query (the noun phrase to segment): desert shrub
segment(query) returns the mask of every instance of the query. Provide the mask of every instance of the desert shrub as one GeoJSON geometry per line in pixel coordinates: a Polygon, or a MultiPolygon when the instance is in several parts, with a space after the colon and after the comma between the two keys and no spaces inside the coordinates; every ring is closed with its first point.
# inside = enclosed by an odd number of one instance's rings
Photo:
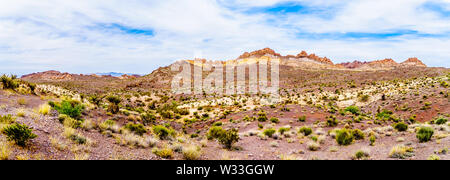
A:
{"type": "Polygon", "coordinates": [[[22,146],[26,146],[26,144],[28,141],[37,137],[27,125],[24,125],[16,123],[16,124],[11,125],[6,127],[3,129],[3,133],[6,135],[8,140],[10,141],[14,141],[17,145],[22,146]]]}
{"type": "Polygon", "coordinates": [[[306,116],[302,116],[300,117],[299,117],[298,121],[301,122],[305,122],[306,120],[306,116]]]}
{"type": "Polygon", "coordinates": [[[265,113],[261,111],[261,112],[258,113],[258,118],[256,119],[260,122],[264,122],[268,120],[267,115],[266,117],[266,113],[265,113]]]}
{"type": "Polygon", "coordinates": [[[408,125],[402,122],[394,124],[394,126],[393,127],[398,131],[402,131],[400,132],[408,130],[408,125]]]}
{"type": "Polygon", "coordinates": [[[207,134],[207,137],[209,140],[219,138],[224,132],[225,134],[225,130],[221,127],[217,126],[212,126],[214,127],[211,127],[207,134]]]}
{"type": "Polygon", "coordinates": [[[101,103],[103,99],[103,97],[96,95],[91,95],[88,100],[97,107],[100,106],[101,103]]]}
{"type": "Polygon", "coordinates": [[[413,148],[402,145],[397,145],[399,146],[394,146],[391,150],[389,154],[389,157],[394,158],[403,159],[414,156],[414,152],[413,148]]]}
{"type": "Polygon", "coordinates": [[[275,117],[271,117],[273,118],[270,118],[270,121],[273,123],[279,123],[279,119],[275,117]]]}
{"type": "Polygon", "coordinates": [[[440,157],[434,154],[432,155],[431,155],[426,159],[429,160],[440,160],[440,157]]]}
{"type": "Polygon", "coordinates": [[[346,112],[349,112],[355,115],[360,115],[360,108],[356,106],[350,106],[346,108],[345,109],[344,111],[346,112]]]}
{"type": "Polygon", "coordinates": [[[377,113],[376,117],[378,118],[376,119],[383,120],[390,120],[392,115],[393,115],[393,112],[388,110],[384,110],[381,112],[377,113]]]}
{"type": "Polygon", "coordinates": [[[17,79],[17,76],[13,75],[8,76],[4,74],[0,77],[1,84],[2,82],[3,89],[15,89],[19,87],[19,79],[17,79]]]}
{"type": "Polygon", "coordinates": [[[153,126],[153,132],[161,139],[166,139],[170,136],[173,136],[175,134],[174,130],[164,127],[166,126],[157,125],[155,126],[153,126]]]}
{"type": "Polygon", "coordinates": [[[377,136],[371,135],[369,139],[370,141],[370,145],[373,146],[375,145],[376,137],[377,136]]]}
{"type": "Polygon", "coordinates": [[[417,133],[416,136],[419,140],[422,144],[422,142],[426,142],[430,141],[432,136],[433,136],[434,132],[433,128],[429,127],[421,127],[417,133]]]}
{"type": "Polygon", "coordinates": [[[225,146],[225,148],[230,149],[231,149],[233,144],[239,140],[238,130],[233,128],[228,130],[223,133],[222,134],[218,139],[219,143],[225,146]]]}
{"type": "Polygon", "coordinates": [[[44,105],[40,105],[39,108],[39,113],[43,115],[48,115],[50,113],[51,107],[51,106],[47,104],[42,104],[44,105]]]}
{"type": "Polygon", "coordinates": [[[18,104],[21,105],[26,105],[29,103],[23,98],[19,98],[17,101],[18,104]]]}
{"type": "Polygon", "coordinates": [[[70,117],[69,116],[64,114],[60,114],[58,117],[59,122],[63,124],[66,127],[76,128],[80,127],[83,122],[82,120],[78,120],[70,117]]]}
{"type": "Polygon", "coordinates": [[[182,152],[184,159],[189,160],[198,160],[200,157],[202,153],[201,154],[201,150],[200,147],[194,146],[188,146],[190,147],[186,147],[182,149],[182,152]]]}
{"type": "Polygon", "coordinates": [[[442,116],[437,118],[433,121],[435,124],[441,125],[447,123],[448,120],[444,117],[442,116]]]}
{"type": "Polygon", "coordinates": [[[357,140],[361,140],[365,139],[365,135],[362,131],[358,129],[354,129],[353,131],[352,129],[352,134],[356,141],[357,140]]]}
{"type": "Polygon", "coordinates": [[[140,124],[129,123],[125,125],[124,128],[136,134],[137,135],[141,136],[147,132],[146,128],[141,124],[140,124]]]}
{"type": "Polygon", "coordinates": [[[367,151],[359,150],[358,150],[353,157],[355,159],[366,159],[370,157],[370,155],[367,151]]]}
{"type": "Polygon", "coordinates": [[[16,118],[14,117],[10,114],[6,115],[0,115],[0,124],[9,124],[14,123],[16,118]]]}
{"type": "Polygon", "coordinates": [[[281,132],[279,133],[283,135],[284,133],[290,130],[290,128],[286,127],[281,127],[281,129],[280,127],[278,131],[281,132]]]}
{"type": "Polygon", "coordinates": [[[314,142],[310,142],[307,144],[307,148],[311,151],[315,151],[319,150],[320,146],[318,143],[314,142]]]}
{"type": "Polygon", "coordinates": [[[173,157],[173,150],[169,148],[161,148],[163,149],[154,148],[152,151],[154,154],[162,158],[169,159],[173,157]]]}
{"type": "Polygon", "coordinates": [[[50,106],[54,105],[53,106],[53,108],[59,112],[60,114],[64,114],[69,116],[69,117],[77,119],[81,118],[81,114],[84,109],[84,107],[80,102],[73,100],[64,100],[60,103],[49,103],[50,106]]]}
{"type": "Polygon", "coordinates": [[[140,116],[144,125],[154,124],[156,120],[156,116],[154,114],[148,113],[142,113],[140,116]]]}
{"type": "Polygon", "coordinates": [[[224,124],[222,122],[218,121],[219,122],[215,122],[211,125],[214,126],[222,126],[224,124]]]}
{"type": "Polygon", "coordinates": [[[313,132],[311,128],[304,126],[299,129],[299,133],[303,133],[306,137],[307,136],[311,134],[313,133],[311,132],[313,132]]]}
{"type": "Polygon", "coordinates": [[[106,98],[109,103],[108,110],[108,111],[114,114],[117,114],[120,110],[120,109],[119,105],[121,101],[120,97],[111,95],[107,97],[106,98]]]}
{"type": "Polygon", "coordinates": [[[8,160],[11,154],[11,149],[9,143],[1,141],[0,142],[0,160],[8,160]]]}
{"type": "Polygon", "coordinates": [[[349,145],[354,141],[354,137],[351,131],[351,130],[346,129],[343,129],[336,131],[336,142],[340,145],[349,145]]]}
{"type": "Polygon", "coordinates": [[[364,102],[368,102],[370,98],[370,96],[368,95],[363,95],[359,97],[359,101],[364,102]]]}
{"type": "Polygon", "coordinates": [[[337,126],[339,122],[336,118],[336,117],[332,115],[332,116],[327,117],[327,121],[326,122],[327,126],[332,127],[333,127],[337,126]]]}
{"type": "Polygon", "coordinates": [[[276,130],[272,128],[268,129],[267,129],[263,131],[263,134],[268,137],[272,137],[274,133],[275,135],[276,131],[276,130]]]}

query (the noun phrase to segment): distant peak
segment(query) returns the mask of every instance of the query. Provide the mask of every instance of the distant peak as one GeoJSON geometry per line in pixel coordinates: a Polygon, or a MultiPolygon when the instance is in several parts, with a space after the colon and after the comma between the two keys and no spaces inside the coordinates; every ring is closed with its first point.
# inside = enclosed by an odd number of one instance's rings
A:
{"type": "Polygon", "coordinates": [[[238,59],[241,59],[253,57],[261,57],[268,54],[270,55],[277,56],[281,56],[281,55],[277,53],[272,49],[268,48],[264,48],[264,49],[254,51],[249,53],[250,52],[246,52],[240,56],[239,57],[238,59]]]}
{"type": "Polygon", "coordinates": [[[423,67],[427,67],[422,61],[415,57],[412,57],[401,63],[403,65],[418,66],[423,67]]]}

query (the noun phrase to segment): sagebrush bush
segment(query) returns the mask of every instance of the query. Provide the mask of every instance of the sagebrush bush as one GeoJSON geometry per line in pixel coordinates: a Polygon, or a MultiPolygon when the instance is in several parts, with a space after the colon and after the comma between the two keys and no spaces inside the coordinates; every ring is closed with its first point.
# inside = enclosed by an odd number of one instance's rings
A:
{"type": "Polygon", "coordinates": [[[150,113],[142,113],[140,116],[144,125],[154,124],[156,121],[156,116],[154,114],[150,113]]]}
{"type": "Polygon", "coordinates": [[[355,140],[361,140],[365,139],[365,135],[362,131],[358,129],[354,129],[353,131],[352,129],[352,134],[355,140]]]}
{"type": "Polygon", "coordinates": [[[265,113],[261,111],[261,112],[258,113],[258,118],[256,119],[260,122],[264,122],[268,120],[266,113],[265,113]]]}
{"type": "Polygon", "coordinates": [[[290,128],[286,127],[280,127],[279,130],[278,130],[281,135],[282,135],[286,132],[290,130],[290,128]]]}
{"type": "Polygon", "coordinates": [[[129,123],[125,125],[124,128],[140,136],[141,136],[147,132],[147,129],[141,124],[139,124],[129,123]]]}
{"type": "Polygon", "coordinates": [[[344,111],[349,112],[355,115],[360,115],[360,108],[356,106],[350,106],[344,109],[346,110],[344,111]]]}
{"type": "Polygon", "coordinates": [[[184,147],[182,148],[182,152],[184,159],[189,160],[198,160],[200,158],[201,154],[202,154],[201,149],[200,147],[191,145],[192,146],[184,147]]]}
{"type": "Polygon", "coordinates": [[[17,79],[17,76],[13,75],[8,76],[4,74],[0,77],[0,80],[2,84],[3,89],[13,89],[13,90],[19,87],[19,79],[17,79]]]}
{"type": "Polygon", "coordinates": [[[417,133],[416,136],[419,140],[422,144],[422,142],[426,142],[430,141],[434,133],[434,132],[433,128],[429,127],[421,127],[417,133]]]}
{"type": "Polygon", "coordinates": [[[396,130],[401,132],[403,131],[407,131],[408,129],[408,125],[402,122],[394,124],[394,126],[393,126],[396,130]]]}
{"type": "Polygon", "coordinates": [[[349,145],[354,141],[354,137],[351,131],[351,130],[346,129],[336,130],[336,142],[340,145],[349,145]]]}
{"type": "Polygon", "coordinates": [[[221,127],[219,126],[214,126],[212,127],[211,127],[207,134],[207,138],[210,140],[218,138],[226,131],[221,127]]]}
{"type": "Polygon", "coordinates": [[[273,123],[279,123],[279,119],[275,117],[271,117],[273,118],[270,118],[270,121],[273,123]]]}
{"type": "Polygon", "coordinates": [[[304,134],[305,136],[309,136],[313,132],[311,128],[304,126],[300,128],[299,131],[299,132],[304,134]]]}
{"type": "Polygon", "coordinates": [[[8,140],[10,141],[14,141],[17,145],[22,146],[26,146],[26,145],[28,141],[37,137],[27,125],[17,123],[6,127],[3,129],[3,133],[6,135],[8,140]]]}
{"type": "Polygon", "coordinates": [[[233,144],[237,142],[238,142],[239,139],[238,130],[233,128],[233,129],[226,130],[218,139],[219,143],[225,146],[225,148],[230,149],[231,149],[233,144]]]}
{"type": "Polygon", "coordinates": [[[175,134],[174,130],[164,127],[166,126],[159,125],[155,125],[157,126],[153,126],[153,133],[154,133],[161,139],[166,139],[170,137],[168,136],[173,136],[175,134]]]}
{"type": "Polygon", "coordinates": [[[447,118],[446,118],[442,116],[437,118],[434,120],[434,122],[435,124],[440,125],[444,124],[448,121],[447,118]]]}
{"type": "Polygon", "coordinates": [[[276,131],[276,130],[272,128],[270,128],[265,130],[264,129],[263,134],[268,137],[272,137],[274,133],[275,135],[276,131]]]}
{"type": "Polygon", "coordinates": [[[298,121],[301,122],[305,122],[306,120],[306,116],[302,116],[300,117],[299,117],[298,121]]]}

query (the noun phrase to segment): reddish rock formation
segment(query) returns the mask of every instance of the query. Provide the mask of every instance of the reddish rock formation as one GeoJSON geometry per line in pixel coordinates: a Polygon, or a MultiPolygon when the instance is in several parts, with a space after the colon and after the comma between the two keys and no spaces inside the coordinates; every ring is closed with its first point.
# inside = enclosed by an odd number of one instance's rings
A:
{"type": "Polygon", "coordinates": [[[269,48],[265,48],[263,49],[251,52],[250,53],[246,52],[240,56],[239,57],[238,59],[242,59],[252,57],[261,57],[267,54],[275,56],[281,57],[281,55],[277,53],[273,50],[269,48]]]}
{"type": "Polygon", "coordinates": [[[410,58],[400,64],[402,65],[411,66],[426,67],[427,67],[424,63],[417,58],[415,57],[411,58],[410,58]]]}

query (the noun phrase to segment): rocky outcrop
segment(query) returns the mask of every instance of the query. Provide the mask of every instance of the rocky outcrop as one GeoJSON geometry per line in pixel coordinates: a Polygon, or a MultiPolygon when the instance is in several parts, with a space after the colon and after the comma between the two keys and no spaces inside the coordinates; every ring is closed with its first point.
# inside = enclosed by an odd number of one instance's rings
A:
{"type": "Polygon", "coordinates": [[[273,50],[269,48],[265,48],[260,50],[255,51],[248,53],[250,52],[246,52],[240,56],[239,57],[238,59],[241,59],[253,57],[257,58],[267,55],[269,55],[281,57],[281,55],[277,53],[273,50]]]}
{"type": "Polygon", "coordinates": [[[427,67],[424,63],[417,58],[415,57],[411,58],[410,58],[400,64],[403,66],[412,66],[423,67],[427,67]]]}

